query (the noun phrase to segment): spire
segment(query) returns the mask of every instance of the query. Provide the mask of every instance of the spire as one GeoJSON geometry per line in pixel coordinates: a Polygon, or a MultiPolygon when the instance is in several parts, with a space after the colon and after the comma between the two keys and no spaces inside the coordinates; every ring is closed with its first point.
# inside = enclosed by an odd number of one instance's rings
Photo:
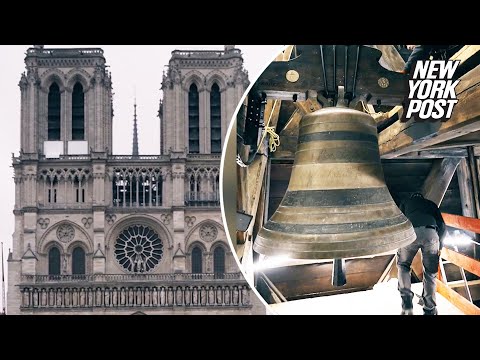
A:
{"type": "Polygon", "coordinates": [[[133,139],[133,143],[132,156],[139,156],[138,138],[137,121],[137,115],[136,110],[137,106],[136,102],[136,98],[135,97],[134,108],[134,120],[133,139]]]}

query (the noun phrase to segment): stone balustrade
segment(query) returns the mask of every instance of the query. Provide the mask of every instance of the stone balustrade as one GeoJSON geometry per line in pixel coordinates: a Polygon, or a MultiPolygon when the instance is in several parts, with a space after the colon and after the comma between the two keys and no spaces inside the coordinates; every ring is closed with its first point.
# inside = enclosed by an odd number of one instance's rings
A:
{"type": "Polygon", "coordinates": [[[58,276],[39,275],[33,276],[23,275],[20,286],[22,310],[51,309],[133,308],[151,308],[184,307],[207,308],[217,307],[246,308],[251,307],[250,296],[250,289],[239,273],[225,274],[152,274],[138,275],[130,274],[82,275],[58,276]]]}

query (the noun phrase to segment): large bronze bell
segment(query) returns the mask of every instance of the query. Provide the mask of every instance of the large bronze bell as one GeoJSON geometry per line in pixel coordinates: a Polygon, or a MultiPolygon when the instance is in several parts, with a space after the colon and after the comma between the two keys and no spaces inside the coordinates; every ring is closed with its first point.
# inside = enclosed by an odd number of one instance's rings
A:
{"type": "Polygon", "coordinates": [[[269,256],[284,255],[298,259],[336,259],[384,253],[409,244],[415,240],[416,236],[410,222],[396,206],[385,184],[380,158],[376,124],[372,117],[365,113],[347,108],[334,107],[322,109],[304,116],[300,123],[298,145],[288,189],[278,209],[259,232],[254,244],[255,252],[269,256]]]}

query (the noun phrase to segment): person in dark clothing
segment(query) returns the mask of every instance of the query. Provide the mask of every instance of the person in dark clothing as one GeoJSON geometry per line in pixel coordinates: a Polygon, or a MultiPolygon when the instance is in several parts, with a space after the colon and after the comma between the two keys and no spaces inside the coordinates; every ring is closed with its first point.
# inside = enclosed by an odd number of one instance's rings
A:
{"type": "Polygon", "coordinates": [[[425,45],[407,45],[407,49],[412,51],[412,52],[409,57],[405,64],[403,73],[408,74],[409,74],[411,70],[413,65],[418,61],[421,60],[426,60],[430,57],[431,46],[425,45]]]}
{"type": "Polygon", "coordinates": [[[421,301],[425,315],[437,315],[436,302],[436,284],[435,280],[438,272],[439,258],[440,251],[443,246],[443,241],[446,231],[445,224],[440,211],[435,203],[425,198],[419,193],[413,193],[411,197],[400,205],[400,209],[411,222],[414,228],[417,237],[414,242],[402,248],[398,249],[397,256],[398,280],[398,287],[402,300],[402,315],[413,315],[413,298],[414,294],[411,290],[411,265],[414,258],[420,248],[422,253],[423,273],[423,291],[421,301]]]}
{"type": "Polygon", "coordinates": [[[407,60],[405,64],[404,69],[401,73],[409,74],[416,62],[420,60],[428,60],[431,55],[434,59],[438,59],[442,58],[446,60],[462,47],[458,45],[406,45],[407,49],[412,51],[407,60]]]}

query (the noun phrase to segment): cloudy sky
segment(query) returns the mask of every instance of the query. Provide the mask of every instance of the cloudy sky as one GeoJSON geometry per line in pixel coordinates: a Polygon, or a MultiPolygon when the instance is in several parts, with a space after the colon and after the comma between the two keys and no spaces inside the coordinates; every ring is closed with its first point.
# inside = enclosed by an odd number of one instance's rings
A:
{"type": "MultiPolygon", "coordinates": [[[[159,101],[162,95],[160,89],[163,71],[169,60],[173,50],[199,49],[204,50],[213,49],[222,50],[224,45],[46,45],[45,48],[102,47],[112,75],[114,96],[113,154],[130,154],[132,149],[133,103],[135,95],[137,100],[137,113],[139,124],[139,142],[140,154],[159,154],[160,150],[159,118],[157,116],[159,101]]],[[[11,153],[18,155],[20,148],[20,90],[18,86],[20,75],[25,69],[24,62],[25,52],[32,45],[21,45],[9,46],[1,45],[0,50],[0,119],[4,127],[0,133],[0,169],[2,174],[0,182],[2,201],[0,205],[0,216],[2,223],[0,230],[0,241],[4,243],[5,262],[11,245],[14,226],[13,208],[14,204],[14,193],[13,170],[11,166],[11,153]]],[[[264,69],[282,49],[283,45],[237,45],[243,54],[250,81],[254,82],[264,69]]],[[[0,308],[3,301],[0,297],[0,308]]]]}

